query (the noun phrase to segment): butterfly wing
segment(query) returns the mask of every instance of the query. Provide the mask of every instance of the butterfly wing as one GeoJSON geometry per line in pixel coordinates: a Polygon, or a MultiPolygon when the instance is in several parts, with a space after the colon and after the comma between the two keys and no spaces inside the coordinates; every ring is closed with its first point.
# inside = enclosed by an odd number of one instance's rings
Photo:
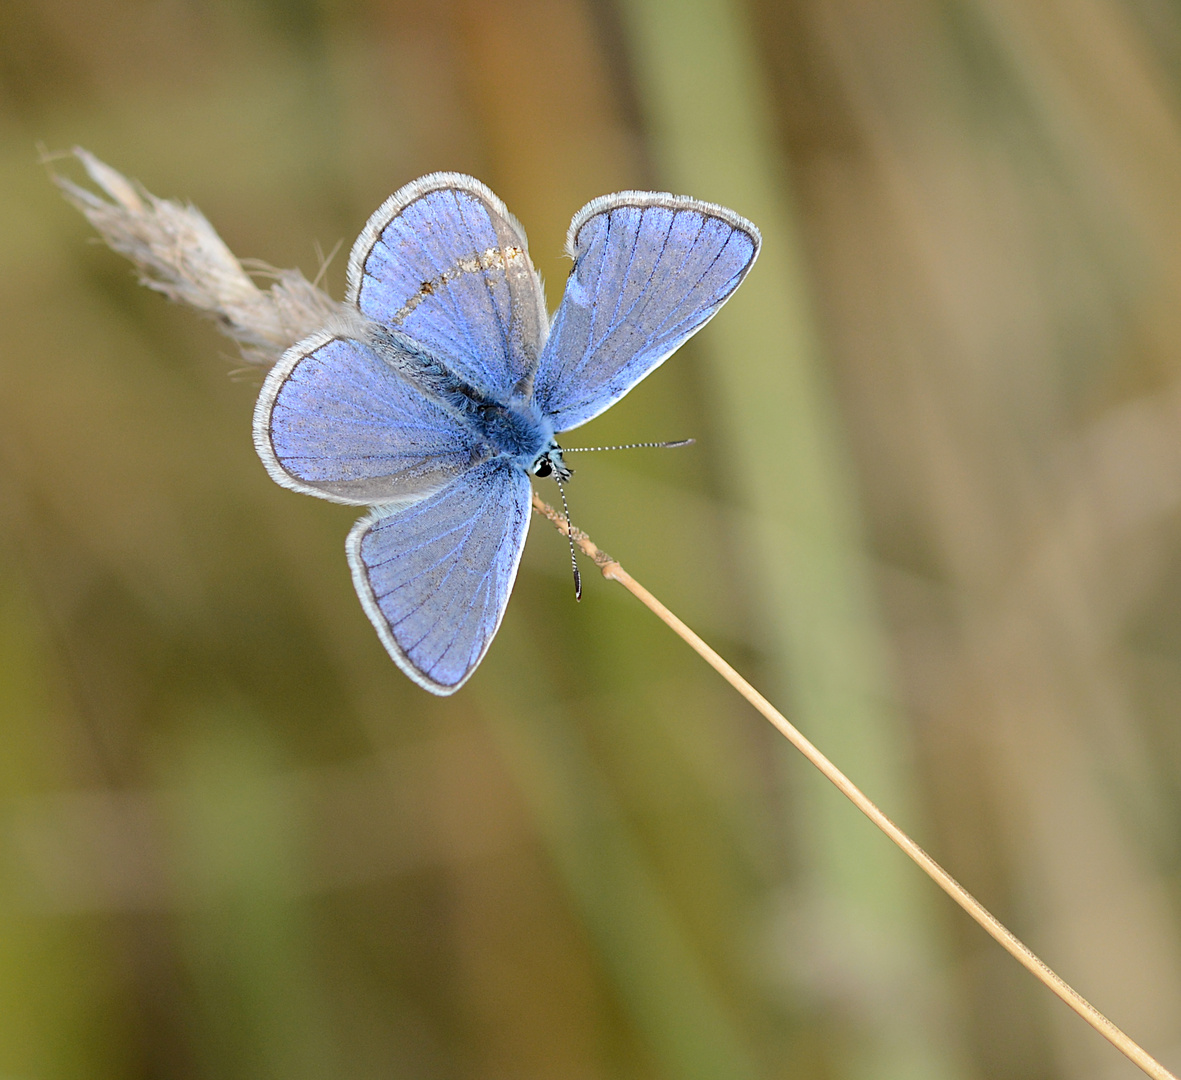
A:
{"type": "Polygon", "coordinates": [[[524,231],[490,189],[471,177],[441,172],[421,178],[392,195],[370,219],[353,248],[348,265],[348,297],[369,319],[400,328],[445,363],[452,373],[487,394],[505,402],[532,376],[549,327],[541,284],[529,258],[524,231]]]}
{"type": "Polygon", "coordinates": [[[669,194],[626,192],[595,199],[572,219],[566,249],[575,262],[540,362],[534,388],[535,400],[559,432],[575,427],[604,411],[659,365],[718,311],[744,278],[756,258],[761,240],[756,226],[727,208],[669,194]]]}
{"type": "Polygon", "coordinates": [[[256,404],[253,441],[271,477],[283,486],[333,501],[356,505],[407,503],[434,491],[472,467],[475,453],[471,431],[458,419],[400,375],[391,363],[359,340],[322,330],[289,349],[268,375],[256,404]]]}
{"type": "Polygon", "coordinates": [[[483,657],[500,624],[515,577],[528,528],[530,485],[524,472],[496,458],[479,465],[442,490],[414,504],[391,511],[381,507],[356,523],[347,540],[347,553],[358,595],[388,652],[408,676],[425,689],[440,695],[452,694],[467,680],[483,657]]]}

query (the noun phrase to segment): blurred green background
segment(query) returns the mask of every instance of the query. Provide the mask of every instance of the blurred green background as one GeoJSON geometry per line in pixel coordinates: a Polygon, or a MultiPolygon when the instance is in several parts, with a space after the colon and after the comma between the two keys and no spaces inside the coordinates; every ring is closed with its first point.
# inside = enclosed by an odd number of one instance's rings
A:
{"type": "MultiPolygon", "coordinates": [[[[237,254],[316,272],[320,247],[350,243],[388,193],[428,170],[467,170],[490,184],[523,222],[556,306],[568,218],[589,198],[626,187],[669,189],[728,204],[763,227],[765,254],[733,301],[697,340],[569,444],[697,436],[693,449],[582,458],[570,495],[575,520],[742,669],[1013,929],[1167,1065],[1181,1064],[1181,8],[1164,0],[613,0],[5,0],[0,6],[0,1076],[5,1080],[873,1078],[1124,1078],[1138,1074],[969,923],[648,613],[588,569],[586,596],[575,606],[563,540],[536,521],[506,621],[481,670],[454,699],[430,698],[389,662],[353,595],[342,547],[355,512],[278,489],[252,452],[249,419],[259,381],[209,325],[144,289],[50,185],[35,148],[82,145],[158,193],[198,204],[237,254]]],[[[342,295],[344,255],[326,277],[342,295]]]]}

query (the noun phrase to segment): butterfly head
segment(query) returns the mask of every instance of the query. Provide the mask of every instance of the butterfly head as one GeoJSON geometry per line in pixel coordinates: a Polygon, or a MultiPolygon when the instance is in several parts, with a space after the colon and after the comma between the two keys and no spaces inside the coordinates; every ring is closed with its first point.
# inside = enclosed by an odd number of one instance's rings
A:
{"type": "Polygon", "coordinates": [[[561,449],[556,442],[552,442],[534,461],[528,470],[534,475],[540,478],[552,476],[560,483],[566,482],[571,478],[573,471],[565,463],[563,459],[561,449]]]}

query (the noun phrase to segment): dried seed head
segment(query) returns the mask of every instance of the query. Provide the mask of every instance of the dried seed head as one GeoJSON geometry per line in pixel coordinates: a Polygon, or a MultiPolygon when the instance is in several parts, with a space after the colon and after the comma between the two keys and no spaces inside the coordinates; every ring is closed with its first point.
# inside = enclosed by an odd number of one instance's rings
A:
{"type": "Polygon", "coordinates": [[[87,218],[109,246],[132,261],[145,285],[214,319],[223,332],[238,342],[245,359],[269,367],[290,346],[327,323],[340,312],[340,305],[297,270],[278,270],[260,265],[258,272],[274,279],[268,289],[260,289],[200,211],[191,205],[156,197],[82,148],[72,151],[105,197],[57,175],[53,178],[65,195],[87,218]]]}

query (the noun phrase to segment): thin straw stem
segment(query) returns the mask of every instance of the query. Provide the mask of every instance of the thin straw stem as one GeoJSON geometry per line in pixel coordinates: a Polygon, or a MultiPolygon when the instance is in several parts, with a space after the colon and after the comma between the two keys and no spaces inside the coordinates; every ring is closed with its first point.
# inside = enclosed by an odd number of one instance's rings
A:
{"type": "Polygon", "coordinates": [[[566,519],[534,493],[533,509],[548,519],[562,534],[572,539],[609,579],[618,582],[668,625],[809,760],[815,767],[1012,956],[1147,1075],[1158,1080],[1179,1080],[1175,1076],[1068,984],[1023,943],[899,827],[779,711],[710,646],[580,530],[569,525],[566,519]]]}

